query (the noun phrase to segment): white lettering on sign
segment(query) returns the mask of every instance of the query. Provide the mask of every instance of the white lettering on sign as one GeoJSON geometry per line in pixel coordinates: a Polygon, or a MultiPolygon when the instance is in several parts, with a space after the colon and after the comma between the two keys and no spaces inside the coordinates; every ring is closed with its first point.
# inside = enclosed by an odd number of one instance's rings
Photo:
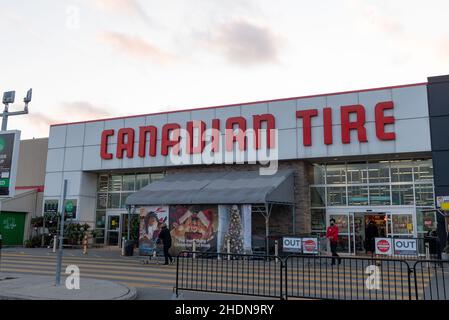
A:
{"type": "Polygon", "coordinates": [[[417,240],[415,239],[403,239],[397,238],[399,239],[394,239],[394,254],[397,255],[416,255],[418,254],[417,245],[417,240]]]}
{"type": "Polygon", "coordinates": [[[386,255],[392,255],[393,251],[393,243],[391,238],[375,238],[375,254],[386,255]]]}
{"type": "Polygon", "coordinates": [[[301,252],[301,248],[302,242],[301,238],[287,237],[283,237],[283,251],[286,252],[301,252]]]}

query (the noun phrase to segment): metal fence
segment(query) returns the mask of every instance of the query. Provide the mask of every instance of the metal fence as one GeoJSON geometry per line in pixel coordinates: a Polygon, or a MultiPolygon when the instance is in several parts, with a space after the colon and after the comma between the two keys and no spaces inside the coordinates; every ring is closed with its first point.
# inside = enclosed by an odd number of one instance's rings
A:
{"type": "Polygon", "coordinates": [[[378,259],[351,257],[343,257],[334,261],[332,257],[323,256],[290,255],[285,260],[285,297],[292,298],[331,299],[344,300],[409,300],[412,296],[409,266],[405,261],[394,259],[378,259]]]}
{"type": "Polygon", "coordinates": [[[413,267],[414,281],[415,292],[417,300],[449,300],[449,261],[435,260],[426,260],[424,261],[416,261],[413,267]]]}
{"type": "Polygon", "coordinates": [[[183,251],[178,256],[177,263],[176,288],[176,295],[178,296],[180,290],[195,291],[203,291],[217,293],[268,297],[283,299],[283,264],[279,257],[241,254],[209,253],[193,252],[183,251]]]}
{"type": "Polygon", "coordinates": [[[182,251],[177,258],[176,295],[182,290],[253,296],[257,296],[280,299],[303,299],[366,300],[449,300],[449,261],[433,260],[409,261],[394,259],[367,257],[341,257],[340,261],[330,256],[304,255],[291,255],[284,258],[272,255],[263,256],[259,255],[212,253],[182,251]]]}

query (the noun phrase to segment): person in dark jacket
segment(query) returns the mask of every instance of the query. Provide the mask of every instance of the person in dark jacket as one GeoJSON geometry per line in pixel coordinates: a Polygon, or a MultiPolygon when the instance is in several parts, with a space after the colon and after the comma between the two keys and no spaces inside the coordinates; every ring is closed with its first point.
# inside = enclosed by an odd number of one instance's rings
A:
{"type": "Polygon", "coordinates": [[[378,229],[373,220],[370,220],[367,227],[365,231],[365,245],[366,253],[370,252],[374,254],[375,248],[375,238],[379,236],[379,232],[378,229]]]}
{"type": "Polygon", "coordinates": [[[162,242],[165,261],[164,265],[168,265],[170,259],[170,263],[174,263],[174,260],[171,255],[170,256],[169,250],[172,244],[172,241],[171,236],[166,224],[164,222],[161,227],[161,230],[158,237],[162,242]]]}

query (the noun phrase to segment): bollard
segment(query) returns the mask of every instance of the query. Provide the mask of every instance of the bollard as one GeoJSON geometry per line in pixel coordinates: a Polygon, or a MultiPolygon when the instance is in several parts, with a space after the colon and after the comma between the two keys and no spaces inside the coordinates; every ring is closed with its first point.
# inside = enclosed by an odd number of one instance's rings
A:
{"type": "Polygon", "coordinates": [[[84,236],[83,243],[83,254],[87,254],[88,243],[88,239],[87,234],[84,236]]]}
{"type": "Polygon", "coordinates": [[[228,253],[227,258],[227,260],[230,260],[230,255],[231,251],[230,246],[230,241],[228,238],[227,243],[227,255],[228,253]]]}
{"type": "Polygon", "coordinates": [[[195,254],[196,250],[196,240],[193,240],[192,245],[192,251],[194,252],[193,255],[193,259],[197,258],[196,257],[196,252],[195,254]]]}
{"type": "Polygon", "coordinates": [[[57,243],[57,237],[55,234],[54,238],[53,249],[53,253],[56,253],[57,243]]]}
{"type": "Polygon", "coordinates": [[[122,237],[122,246],[121,255],[124,256],[125,256],[125,237],[122,237]]]}
{"type": "MultiPolygon", "coordinates": [[[[275,255],[277,258],[278,254],[278,240],[275,240],[275,255]]],[[[278,258],[275,259],[276,263],[278,263],[278,258]]]]}
{"type": "MultiPolygon", "coordinates": [[[[425,243],[425,258],[426,260],[430,260],[430,252],[429,243],[425,243]]],[[[427,264],[427,268],[430,268],[430,264],[428,262],[427,264]]]]}

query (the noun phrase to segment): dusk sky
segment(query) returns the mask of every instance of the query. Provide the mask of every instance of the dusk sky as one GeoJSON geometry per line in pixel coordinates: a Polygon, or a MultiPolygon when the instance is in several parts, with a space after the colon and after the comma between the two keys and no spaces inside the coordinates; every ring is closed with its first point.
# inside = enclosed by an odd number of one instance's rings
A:
{"type": "Polygon", "coordinates": [[[449,74],[449,0],[418,1],[414,0],[326,0],[314,1],[292,0],[169,0],[163,1],[137,0],[0,0],[0,92],[16,89],[16,101],[11,110],[23,108],[22,99],[29,87],[34,89],[29,115],[9,118],[8,129],[21,129],[23,138],[48,137],[49,124],[244,102],[420,82],[425,82],[428,76],[449,74]]]}

